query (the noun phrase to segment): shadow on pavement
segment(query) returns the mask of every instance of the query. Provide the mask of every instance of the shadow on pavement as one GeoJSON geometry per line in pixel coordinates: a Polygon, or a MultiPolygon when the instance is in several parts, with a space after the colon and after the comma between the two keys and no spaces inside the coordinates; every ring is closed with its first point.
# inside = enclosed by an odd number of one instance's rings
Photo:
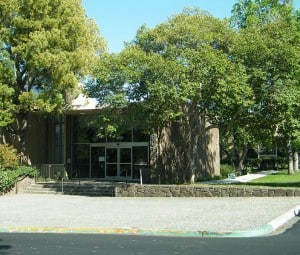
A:
{"type": "Polygon", "coordinates": [[[0,255],[5,255],[9,254],[5,251],[10,249],[13,247],[10,245],[1,245],[0,243],[0,255]]]}

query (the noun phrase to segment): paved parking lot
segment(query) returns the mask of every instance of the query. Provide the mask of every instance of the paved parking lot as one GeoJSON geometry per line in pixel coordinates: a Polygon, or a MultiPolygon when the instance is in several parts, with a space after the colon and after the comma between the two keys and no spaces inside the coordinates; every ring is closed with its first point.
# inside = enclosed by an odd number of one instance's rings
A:
{"type": "Polygon", "coordinates": [[[93,197],[58,195],[10,195],[0,197],[0,230],[4,231],[14,228],[18,230],[23,227],[31,228],[38,232],[39,228],[90,229],[139,229],[153,231],[164,230],[179,231],[209,231],[220,232],[243,231],[257,229],[296,207],[300,205],[300,199],[297,197],[267,198],[123,198],[93,197]]]}

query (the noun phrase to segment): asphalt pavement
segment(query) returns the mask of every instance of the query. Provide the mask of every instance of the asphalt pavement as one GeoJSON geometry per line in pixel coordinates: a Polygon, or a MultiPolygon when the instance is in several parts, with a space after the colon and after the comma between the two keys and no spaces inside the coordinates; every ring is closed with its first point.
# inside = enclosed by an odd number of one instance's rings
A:
{"type": "Polygon", "coordinates": [[[246,237],[267,235],[277,230],[289,221],[297,219],[300,212],[300,197],[249,198],[251,197],[235,198],[134,198],[100,197],[94,197],[59,195],[24,195],[12,195],[0,196],[0,232],[21,232],[74,233],[87,233],[149,235],[182,236],[197,237],[246,237]]]}

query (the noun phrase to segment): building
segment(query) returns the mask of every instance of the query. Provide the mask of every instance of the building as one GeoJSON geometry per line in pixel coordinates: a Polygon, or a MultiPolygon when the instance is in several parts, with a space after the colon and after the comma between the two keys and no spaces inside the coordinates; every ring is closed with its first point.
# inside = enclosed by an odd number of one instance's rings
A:
{"type": "MultiPolygon", "coordinates": [[[[96,179],[114,181],[139,181],[142,169],[143,180],[149,182],[152,180],[159,181],[158,175],[153,168],[156,150],[155,149],[155,136],[149,136],[137,130],[129,130],[121,136],[114,139],[98,137],[96,131],[90,123],[101,110],[94,99],[88,98],[83,95],[79,95],[72,103],[72,107],[64,112],[63,116],[52,117],[43,116],[37,113],[33,114],[31,118],[27,141],[32,164],[40,168],[43,173],[44,177],[59,177],[62,169],[65,171],[64,175],[71,179],[96,179]]],[[[210,131],[211,142],[209,148],[216,157],[213,159],[212,170],[208,171],[213,175],[219,175],[219,154],[218,131],[217,129],[210,131]]]]}

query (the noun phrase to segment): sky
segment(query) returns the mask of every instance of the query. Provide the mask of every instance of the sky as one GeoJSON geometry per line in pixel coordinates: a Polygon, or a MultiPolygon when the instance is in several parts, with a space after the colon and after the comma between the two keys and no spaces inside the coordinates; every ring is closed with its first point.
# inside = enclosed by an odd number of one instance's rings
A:
{"type": "MultiPolygon", "coordinates": [[[[133,40],[139,27],[145,24],[150,28],[152,28],[165,21],[174,14],[179,13],[186,7],[197,7],[208,12],[218,18],[230,17],[232,8],[234,4],[238,0],[82,0],[83,6],[85,8],[87,16],[95,20],[99,27],[101,35],[106,41],[110,52],[118,53],[124,48],[124,42],[129,42],[133,40]]],[[[300,0],[294,0],[295,8],[300,8],[300,0]]]]}

